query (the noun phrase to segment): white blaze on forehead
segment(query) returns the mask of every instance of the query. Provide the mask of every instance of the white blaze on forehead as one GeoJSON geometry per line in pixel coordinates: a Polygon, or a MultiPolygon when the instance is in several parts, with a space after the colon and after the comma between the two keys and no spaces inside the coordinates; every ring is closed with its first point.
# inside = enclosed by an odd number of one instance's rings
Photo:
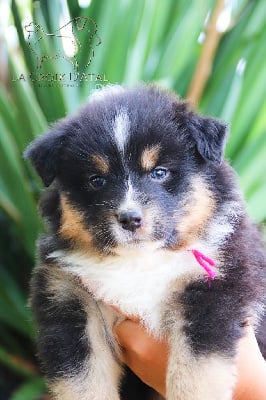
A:
{"type": "Polygon", "coordinates": [[[130,124],[129,118],[127,112],[123,107],[117,114],[114,120],[113,127],[113,129],[118,148],[121,152],[123,152],[127,138],[129,134],[130,124]]]}

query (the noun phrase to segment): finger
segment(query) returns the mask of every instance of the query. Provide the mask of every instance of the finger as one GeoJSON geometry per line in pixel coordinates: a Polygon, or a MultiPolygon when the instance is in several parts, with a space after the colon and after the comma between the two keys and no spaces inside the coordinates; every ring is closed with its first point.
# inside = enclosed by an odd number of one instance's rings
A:
{"type": "Polygon", "coordinates": [[[168,354],[168,345],[165,340],[160,340],[149,334],[143,326],[131,320],[124,320],[113,330],[123,350],[124,355],[127,359],[130,357],[135,357],[146,360],[151,359],[156,359],[157,355],[161,360],[161,354],[168,354]]]}
{"type": "Polygon", "coordinates": [[[122,353],[121,355],[124,363],[144,382],[154,388],[163,395],[165,391],[165,379],[168,361],[168,344],[164,341],[160,341],[147,332],[144,327],[131,320],[126,320],[117,325],[114,331],[121,345],[122,353]]]}
{"type": "Polygon", "coordinates": [[[145,333],[144,329],[139,325],[137,321],[133,321],[132,319],[126,319],[114,327],[114,332],[120,344],[123,348],[131,348],[136,346],[140,342],[143,340],[143,336],[145,333]]]}
{"type": "Polygon", "coordinates": [[[128,319],[133,321],[137,323],[141,323],[141,319],[138,317],[132,314],[124,314],[119,307],[114,305],[111,303],[106,303],[106,305],[107,305],[116,312],[124,316],[126,320],[128,319]]]}

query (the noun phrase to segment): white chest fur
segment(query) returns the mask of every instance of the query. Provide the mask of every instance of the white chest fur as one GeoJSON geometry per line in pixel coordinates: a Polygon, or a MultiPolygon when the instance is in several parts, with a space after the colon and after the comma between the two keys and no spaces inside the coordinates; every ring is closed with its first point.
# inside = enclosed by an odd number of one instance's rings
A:
{"type": "MultiPolygon", "coordinates": [[[[158,325],[161,310],[160,306],[169,294],[169,286],[175,281],[174,290],[180,290],[183,288],[188,275],[195,278],[205,274],[204,270],[200,266],[195,259],[192,253],[188,250],[176,252],[162,249],[157,250],[147,247],[142,247],[144,248],[128,250],[122,255],[105,257],[100,260],[81,253],[73,253],[60,251],[50,255],[57,258],[64,271],[79,277],[84,285],[92,292],[97,300],[102,300],[106,303],[113,305],[119,308],[122,313],[139,316],[150,330],[155,330],[158,325]]],[[[210,257],[210,249],[207,250],[210,257]]]]}

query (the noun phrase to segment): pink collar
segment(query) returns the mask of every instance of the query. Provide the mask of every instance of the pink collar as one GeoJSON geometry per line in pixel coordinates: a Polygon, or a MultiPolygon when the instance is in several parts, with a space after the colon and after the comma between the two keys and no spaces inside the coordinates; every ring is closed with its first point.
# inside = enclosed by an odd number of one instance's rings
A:
{"type": "Polygon", "coordinates": [[[194,256],[196,260],[200,265],[200,266],[204,268],[204,269],[207,273],[208,274],[210,279],[212,280],[216,277],[216,273],[215,272],[211,267],[211,266],[215,266],[216,262],[211,259],[200,252],[200,251],[193,249],[191,250],[190,250],[194,256]]]}

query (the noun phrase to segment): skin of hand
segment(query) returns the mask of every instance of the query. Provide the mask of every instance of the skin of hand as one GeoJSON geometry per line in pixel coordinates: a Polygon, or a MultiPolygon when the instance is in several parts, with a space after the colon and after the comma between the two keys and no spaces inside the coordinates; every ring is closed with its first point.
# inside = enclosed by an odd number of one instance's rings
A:
{"type": "MultiPolygon", "coordinates": [[[[166,373],[169,348],[167,342],[163,340],[159,340],[150,335],[140,323],[138,320],[134,319],[126,319],[118,325],[114,327],[114,332],[121,346],[123,360],[132,371],[145,383],[154,389],[164,397],[166,392],[166,373]]],[[[238,378],[236,386],[234,390],[234,400],[266,400],[266,363],[261,354],[252,328],[248,325],[246,335],[239,341],[237,362],[238,378]]]]}

